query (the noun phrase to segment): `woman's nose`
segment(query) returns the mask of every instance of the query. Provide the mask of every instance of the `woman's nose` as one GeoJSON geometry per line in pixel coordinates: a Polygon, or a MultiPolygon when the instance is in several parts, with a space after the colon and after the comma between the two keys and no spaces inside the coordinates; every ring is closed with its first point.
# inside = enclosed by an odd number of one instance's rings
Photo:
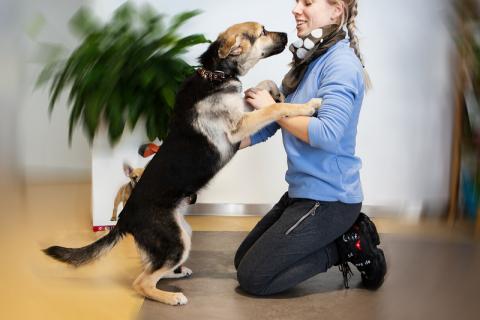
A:
{"type": "Polygon", "coordinates": [[[298,1],[295,5],[292,11],[292,14],[295,16],[300,15],[302,12],[302,5],[300,1],[298,1]]]}

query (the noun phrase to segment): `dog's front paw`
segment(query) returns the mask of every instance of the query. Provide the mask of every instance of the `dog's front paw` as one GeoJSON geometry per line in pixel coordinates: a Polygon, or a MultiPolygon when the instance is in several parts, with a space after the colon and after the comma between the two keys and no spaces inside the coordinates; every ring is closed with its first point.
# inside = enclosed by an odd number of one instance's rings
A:
{"type": "Polygon", "coordinates": [[[321,107],[323,100],[324,99],[318,98],[315,98],[311,99],[308,103],[307,101],[307,105],[315,109],[317,109],[321,107]]]}
{"type": "Polygon", "coordinates": [[[314,114],[315,110],[315,109],[307,104],[302,104],[304,105],[300,105],[293,108],[289,108],[284,115],[284,116],[288,117],[303,116],[310,116],[314,114]]]}
{"type": "Polygon", "coordinates": [[[298,113],[295,115],[300,116],[305,116],[309,117],[313,115],[315,113],[315,109],[314,106],[310,105],[309,103],[305,103],[305,104],[299,106],[296,111],[298,113]]]}
{"type": "Polygon", "coordinates": [[[263,89],[269,92],[273,99],[278,103],[283,102],[285,101],[285,97],[274,82],[270,80],[265,80],[261,82],[254,88],[261,89],[263,89]]]}
{"type": "Polygon", "coordinates": [[[312,116],[314,114],[316,109],[313,107],[309,105],[306,105],[303,110],[304,114],[302,115],[307,116],[312,116]]]}
{"type": "Polygon", "coordinates": [[[165,301],[165,303],[171,305],[175,306],[180,305],[184,305],[188,303],[188,300],[184,294],[180,292],[176,293],[173,293],[170,298],[165,301]]]}

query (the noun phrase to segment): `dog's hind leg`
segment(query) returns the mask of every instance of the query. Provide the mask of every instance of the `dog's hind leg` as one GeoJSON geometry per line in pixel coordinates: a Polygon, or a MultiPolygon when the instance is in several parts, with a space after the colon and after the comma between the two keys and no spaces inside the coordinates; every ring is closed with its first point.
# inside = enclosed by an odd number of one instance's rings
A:
{"type": "Polygon", "coordinates": [[[264,108],[247,113],[245,113],[229,135],[229,139],[231,143],[235,143],[239,142],[246,137],[254,133],[270,123],[286,116],[310,116],[316,111],[314,110],[321,106],[322,99],[311,99],[310,101],[304,104],[299,104],[277,103],[264,108]]]}
{"type": "Polygon", "coordinates": [[[158,281],[166,275],[172,272],[172,268],[164,266],[152,272],[146,270],[141,274],[136,279],[133,284],[135,291],[141,295],[153,300],[167,304],[172,305],[182,305],[187,304],[188,300],[183,293],[179,292],[170,292],[162,290],[156,288],[158,281]]]}

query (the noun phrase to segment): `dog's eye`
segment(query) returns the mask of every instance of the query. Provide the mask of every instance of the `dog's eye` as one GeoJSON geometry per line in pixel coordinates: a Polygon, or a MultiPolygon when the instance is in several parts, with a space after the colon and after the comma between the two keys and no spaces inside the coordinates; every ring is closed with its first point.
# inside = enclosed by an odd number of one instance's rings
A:
{"type": "Polygon", "coordinates": [[[265,36],[267,35],[267,32],[265,28],[263,26],[262,32],[263,33],[260,35],[265,36]]]}

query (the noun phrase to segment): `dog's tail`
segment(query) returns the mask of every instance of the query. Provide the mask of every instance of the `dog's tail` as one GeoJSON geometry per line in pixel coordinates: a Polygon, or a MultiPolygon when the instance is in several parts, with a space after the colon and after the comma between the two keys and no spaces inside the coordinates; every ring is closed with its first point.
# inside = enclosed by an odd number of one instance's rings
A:
{"type": "Polygon", "coordinates": [[[45,254],[59,261],[78,267],[88,263],[98,258],[107,252],[122,238],[123,234],[116,225],[108,234],[91,244],[80,248],[68,248],[57,246],[53,246],[43,250],[45,254]]]}

